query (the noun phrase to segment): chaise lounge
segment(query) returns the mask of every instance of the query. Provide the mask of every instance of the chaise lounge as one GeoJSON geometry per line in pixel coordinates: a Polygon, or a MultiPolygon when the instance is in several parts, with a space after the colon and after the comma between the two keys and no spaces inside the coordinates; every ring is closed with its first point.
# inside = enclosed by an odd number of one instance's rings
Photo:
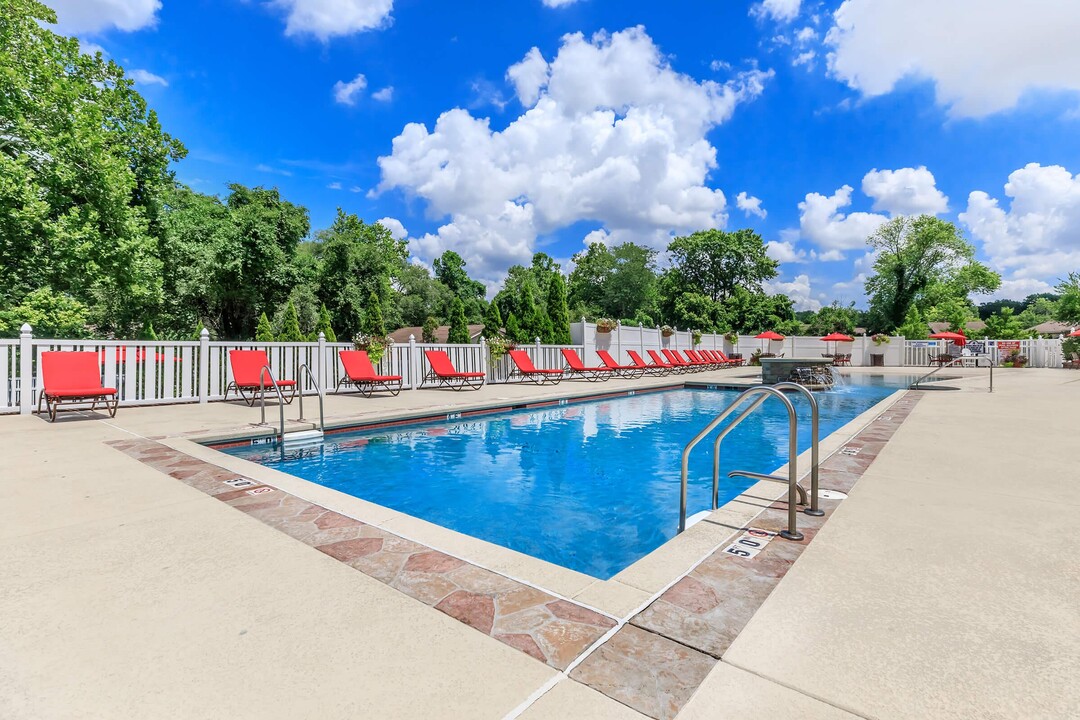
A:
{"type": "Polygon", "coordinates": [[[378,391],[387,391],[393,396],[397,396],[402,388],[402,375],[378,375],[366,351],[356,350],[342,350],[338,352],[345,374],[338,383],[335,392],[340,392],[342,385],[351,384],[365,397],[371,397],[372,393],[378,391]]]}
{"type": "Polygon", "coordinates": [[[272,379],[281,390],[286,404],[291,404],[297,393],[297,384],[295,380],[273,378],[269,368],[269,358],[264,350],[229,350],[229,358],[233,379],[226,387],[224,400],[228,400],[230,390],[234,389],[249,406],[254,406],[256,400],[265,389],[273,386],[272,379]],[[285,389],[291,390],[291,394],[284,396],[285,389]],[[251,391],[250,398],[244,391],[251,391]]]}
{"type": "Polygon", "coordinates": [[[426,350],[425,355],[430,367],[429,371],[425,375],[420,385],[421,389],[429,382],[436,383],[437,387],[445,386],[457,391],[467,388],[477,390],[483,386],[486,378],[485,372],[460,372],[456,370],[446,352],[438,350],[426,350]]]}
{"type": "Polygon", "coordinates": [[[644,373],[644,369],[636,365],[623,365],[615,361],[608,351],[602,350],[596,350],[596,353],[606,367],[610,368],[616,375],[629,378],[640,378],[644,373]]]}
{"type": "Polygon", "coordinates": [[[579,376],[591,382],[599,380],[606,381],[614,372],[610,367],[588,367],[584,365],[580,357],[574,350],[565,348],[560,351],[567,363],[566,373],[579,376]]]}
{"type": "Polygon", "coordinates": [[[55,421],[60,404],[72,404],[91,403],[90,411],[95,410],[99,402],[103,402],[111,417],[115,417],[119,399],[115,388],[103,387],[97,352],[50,351],[41,353],[40,358],[41,379],[44,386],[39,395],[38,410],[40,415],[44,403],[51,422],[55,421]]]}
{"type": "Polygon", "coordinates": [[[536,368],[527,352],[523,350],[510,350],[508,353],[514,363],[515,367],[508,376],[507,381],[518,376],[522,381],[528,380],[540,385],[547,383],[557,384],[564,378],[564,371],[560,369],[540,369],[536,368]]]}

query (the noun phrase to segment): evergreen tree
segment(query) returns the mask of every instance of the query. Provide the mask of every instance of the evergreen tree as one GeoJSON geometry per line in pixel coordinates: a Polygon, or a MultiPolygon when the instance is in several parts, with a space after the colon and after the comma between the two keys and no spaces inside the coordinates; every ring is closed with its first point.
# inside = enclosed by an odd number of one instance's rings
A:
{"type": "Polygon", "coordinates": [[[432,316],[428,316],[425,321],[422,327],[422,343],[436,343],[436,331],[438,327],[438,321],[432,316]]]}
{"type": "Polygon", "coordinates": [[[507,316],[505,323],[505,331],[507,338],[516,342],[524,342],[522,330],[518,321],[514,313],[511,311],[507,316]]]}
{"type": "MultiPolygon", "coordinates": [[[[263,312],[259,318],[256,331],[255,338],[256,342],[273,342],[275,339],[275,334],[272,326],[265,312],[263,312]]],[[[196,333],[196,338],[198,337],[198,333],[196,333]]]]}
{"type": "Polygon", "coordinates": [[[522,306],[524,315],[521,321],[521,330],[524,337],[521,342],[533,342],[538,338],[545,341],[552,336],[554,331],[551,320],[544,307],[536,301],[534,283],[525,283],[523,290],[522,306]]]}
{"type": "Polygon", "coordinates": [[[570,344],[571,340],[570,329],[569,311],[567,303],[567,295],[565,281],[560,273],[555,273],[550,280],[547,299],[547,311],[552,327],[551,337],[544,338],[545,343],[558,344],[570,344]]]}
{"type": "Polygon", "coordinates": [[[364,320],[364,330],[368,335],[381,338],[387,335],[383,319],[381,307],[378,295],[373,291],[369,297],[368,305],[365,311],[364,320]]]}
{"type": "Polygon", "coordinates": [[[458,344],[469,344],[471,339],[465,314],[464,305],[460,297],[455,297],[451,303],[450,322],[448,342],[458,344]]]}
{"type": "Polygon", "coordinates": [[[497,304],[493,302],[489,304],[484,316],[484,327],[482,333],[483,337],[487,339],[499,336],[501,333],[503,324],[500,311],[497,304]]]}
{"type": "Polygon", "coordinates": [[[303,342],[305,337],[300,328],[298,314],[294,303],[289,301],[286,308],[285,316],[283,320],[282,330],[277,340],[281,342],[303,342]]]}
{"type": "Polygon", "coordinates": [[[896,330],[897,334],[909,340],[923,340],[927,338],[928,332],[928,326],[926,321],[922,317],[917,307],[911,306],[906,315],[904,323],[896,330]]]}
{"type": "Polygon", "coordinates": [[[327,342],[337,342],[337,336],[331,326],[331,318],[327,307],[324,302],[321,306],[315,330],[316,341],[319,332],[322,332],[327,342]]]}
{"type": "Polygon", "coordinates": [[[152,321],[146,325],[141,339],[150,341],[154,341],[159,340],[154,329],[152,321]]]}

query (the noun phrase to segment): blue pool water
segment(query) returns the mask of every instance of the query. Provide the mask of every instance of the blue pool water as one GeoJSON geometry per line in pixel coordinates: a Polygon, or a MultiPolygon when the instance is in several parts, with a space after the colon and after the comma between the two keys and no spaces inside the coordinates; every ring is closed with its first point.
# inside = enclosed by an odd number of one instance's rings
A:
{"type": "MultiPolygon", "coordinates": [[[[236,448],[225,451],[398,511],[606,580],[677,534],[681,451],[687,442],[740,394],[733,390],[680,389],[531,410],[523,410],[451,421],[328,436],[323,445],[285,452],[264,447],[236,448]]],[[[751,482],[725,478],[730,469],[770,472],[786,462],[787,419],[781,403],[771,398],[724,441],[720,504],[738,496],[751,482]]],[[[852,379],[860,383],[817,394],[821,413],[821,437],[825,437],[899,388],[896,377],[852,379]]],[[[705,441],[692,455],[688,487],[688,515],[710,508],[711,476],[711,443],[705,441]]],[[[809,447],[809,409],[803,397],[790,396],[800,412],[799,451],[809,447]]]]}

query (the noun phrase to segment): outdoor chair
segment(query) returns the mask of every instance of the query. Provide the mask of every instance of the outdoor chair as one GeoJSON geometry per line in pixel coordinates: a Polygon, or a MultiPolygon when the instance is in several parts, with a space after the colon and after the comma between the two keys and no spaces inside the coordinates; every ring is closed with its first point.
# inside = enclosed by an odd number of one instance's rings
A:
{"type": "Polygon", "coordinates": [[[477,390],[483,386],[486,376],[484,372],[460,372],[456,370],[446,352],[438,350],[424,350],[430,368],[420,384],[421,388],[429,382],[436,383],[438,387],[446,386],[456,391],[466,388],[477,390]]]}
{"type": "Polygon", "coordinates": [[[735,356],[735,355],[728,357],[723,351],[715,350],[714,354],[724,362],[734,367],[740,367],[744,365],[745,361],[741,355],[735,356]]]}
{"type": "Polygon", "coordinates": [[[567,367],[565,371],[567,374],[581,377],[591,382],[599,380],[606,381],[615,372],[609,367],[586,367],[575,350],[565,348],[560,351],[567,362],[567,367]]]}
{"type": "Polygon", "coordinates": [[[655,366],[666,367],[669,372],[680,374],[687,372],[685,368],[681,366],[664,359],[658,351],[654,350],[649,350],[647,351],[655,366]]]}
{"type": "Polygon", "coordinates": [[[627,353],[635,366],[639,368],[645,373],[656,375],[664,375],[671,372],[672,368],[668,364],[646,363],[642,357],[636,351],[628,350],[627,353]]]}
{"type": "Polygon", "coordinates": [[[280,390],[286,404],[291,404],[297,392],[297,384],[295,380],[273,378],[269,368],[269,358],[264,350],[229,350],[229,359],[233,380],[227,385],[224,400],[228,400],[230,390],[234,389],[249,406],[254,406],[256,399],[268,388],[272,388],[275,382],[280,390]],[[286,397],[283,392],[290,389],[290,394],[286,397]],[[244,391],[250,391],[250,398],[244,391]]]}
{"type": "Polygon", "coordinates": [[[833,360],[832,364],[835,366],[851,366],[851,354],[838,354],[833,356],[833,360]]]}
{"type": "Polygon", "coordinates": [[[510,350],[508,353],[515,366],[507,378],[507,381],[517,376],[523,381],[528,380],[539,385],[547,383],[557,384],[564,378],[564,371],[560,369],[540,369],[536,368],[527,352],[523,350],[510,350]]]}
{"type": "Polygon", "coordinates": [[[683,353],[690,364],[705,369],[709,368],[715,364],[713,362],[699,358],[694,351],[685,350],[683,353]]]}
{"type": "Polygon", "coordinates": [[[387,391],[393,396],[397,396],[402,389],[402,376],[396,375],[378,375],[366,351],[356,350],[341,350],[338,354],[345,372],[334,392],[340,392],[342,385],[351,384],[365,397],[371,397],[372,393],[378,391],[387,391]]]}
{"type": "Polygon", "coordinates": [[[103,403],[111,418],[115,416],[119,400],[116,389],[103,386],[97,352],[49,351],[40,354],[40,368],[43,387],[39,395],[38,410],[39,415],[44,402],[51,422],[55,420],[58,409],[61,404],[91,403],[90,411],[95,410],[99,402],[103,403]]]}
{"type": "Polygon", "coordinates": [[[702,369],[701,365],[691,363],[684,359],[675,351],[668,349],[662,349],[661,351],[665,357],[669,362],[678,367],[684,372],[695,372],[702,369]]]}
{"type": "Polygon", "coordinates": [[[596,352],[605,366],[611,369],[618,376],[630,378],[636,378],[640,377],[644,374],[644,370],[636,365],[625,365],[617,363],[607,350],[597,350],[596,352]]]}

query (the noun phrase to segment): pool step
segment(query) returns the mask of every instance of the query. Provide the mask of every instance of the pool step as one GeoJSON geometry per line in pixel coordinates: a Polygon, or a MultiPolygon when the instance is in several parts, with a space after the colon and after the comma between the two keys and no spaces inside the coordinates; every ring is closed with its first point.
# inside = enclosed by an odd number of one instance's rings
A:
{"type": "Polygon", "coordinates": [[[295,447],[318,444],[322,442],[325,434],[320,430],[305,430],[285,433],[283,437],[283,445],[286,449],[295,447]]]}

